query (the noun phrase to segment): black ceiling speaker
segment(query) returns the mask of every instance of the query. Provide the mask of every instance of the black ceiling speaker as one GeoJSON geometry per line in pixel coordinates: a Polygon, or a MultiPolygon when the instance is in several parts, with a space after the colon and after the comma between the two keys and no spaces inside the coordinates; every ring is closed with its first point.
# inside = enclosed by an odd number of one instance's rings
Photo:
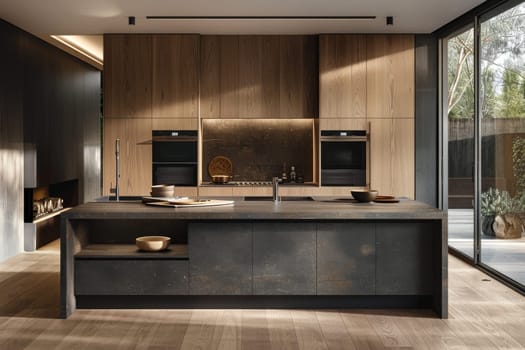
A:
{"type": "Polygon", "coordinates": [[[386,19],[386,25],[393,25],[393,16],[387,16],[386,19]]]}
{"type": "Polygon", "coordinates": [[[128,19],[128,25],[135,25],[135,16],[129,16],[128,19]]]}

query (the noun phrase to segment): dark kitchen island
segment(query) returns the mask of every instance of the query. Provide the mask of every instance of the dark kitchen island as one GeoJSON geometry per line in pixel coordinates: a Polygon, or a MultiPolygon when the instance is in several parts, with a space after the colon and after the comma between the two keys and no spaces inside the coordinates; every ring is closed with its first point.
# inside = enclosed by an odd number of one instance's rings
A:
{"type": "Polygon", "coordinates": [[[346,199],[317,198],[313,200],[282,201],[276,204],[270,201],[235,201],[233,206],[189,208],[171,208],[151,207],[138,202],[89,203],[77,207],[62,215],[61,250],[61,317],[66,318],[77,308],[347,308],[431,308],[441,318],[447,318],[447,244],[446,217],[442,211],[416,201],[405,200],[393,204],[359,203],[346,199]],[[149,253],[137,251],[134,242],[136,237],[145,235],[161,235],[173,238],[170,249],[163,252],[149,253]]]}

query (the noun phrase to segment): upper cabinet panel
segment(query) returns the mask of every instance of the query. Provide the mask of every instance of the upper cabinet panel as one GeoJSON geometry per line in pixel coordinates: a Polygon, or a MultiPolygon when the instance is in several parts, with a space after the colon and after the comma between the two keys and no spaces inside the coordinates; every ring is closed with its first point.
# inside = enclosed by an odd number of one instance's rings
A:
{"type": "Polygon", "coordinates": [[[367,78],[366,45],[366,35],[321,35],[319,39],[319,118],[354,118],[359,119],[366,118],[366,103],[367,89],[366,82],[367,78]]]}
{"type": "Polygon", "coordinates": [[[414,118],[414,35],[367,35],[367,100],[367,118],[414,118]]]}
{"type": "Polygon", "coordinates": [[[197,118],[199,103],[199,70],[200,50],[199,35],[158,34],[160,35],[152,35],[153,82],[152,87],[152,118],[197,118]]]}
{"type": "Polygon", "coordinates": [[[104,34],[104,112],[106,118],[151,118],[152,112],[152,46],[151,35],[137,34],[104,34]]]}
{"type": "Polygon", "coordinates": [[[239,36],[201,36],[201,118],[312,118],[317,116],[317,56],[316,52],[317,40],[315,36],[272,36],[243,35],[239,36]]]}
{"type": "Polygon", "coordinates": [[[285,118],[314,118],[318,116],[318,57],[317,53],[318,41],[317,36],[306,36],[291,35],[280,37],[280,115],[285,118]]]}

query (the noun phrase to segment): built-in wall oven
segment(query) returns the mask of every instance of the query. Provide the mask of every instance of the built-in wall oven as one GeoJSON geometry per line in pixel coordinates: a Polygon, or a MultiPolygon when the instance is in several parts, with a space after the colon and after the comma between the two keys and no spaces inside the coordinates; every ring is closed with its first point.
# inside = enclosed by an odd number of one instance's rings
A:
{"type": "Polygon", "coordinates": [[[320,139],[321,159],[321,186],[368,186],[368,182],[367,165],[369,161],[369,153],[368,136],[366,130],[322,130],[320,139]]]}
{"type": "Polygon", "coordinates": [[[152,133],[152,177],[153,185],[166,184],[181,186],[197,186],[198,142],[198,135],[197,131],[193,131],[183,130],[179,131],[175,130],[154,130],[152,133]]]}

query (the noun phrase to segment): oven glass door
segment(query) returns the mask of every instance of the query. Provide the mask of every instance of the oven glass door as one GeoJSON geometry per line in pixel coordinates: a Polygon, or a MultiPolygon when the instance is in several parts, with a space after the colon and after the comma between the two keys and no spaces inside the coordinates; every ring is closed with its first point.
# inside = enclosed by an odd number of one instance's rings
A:
{"type": "Polygon", "coordinates": [[[153,141],[152,146],[152,159],[154,163],[159,162],[197,162],[197,141],[153,141]]]}
{"type": "Polygon", "coordinates": [[[197,186],[197,164],[167,164],[153,164],[153,172],[152,177],[154,185],[158,185],[163,184],[181,186],[197,186]]]}
{"type": "Polygon", "coordinates": [[[321,169],[366,169],[366,142],[362,141],[322,141],[321,146],[321,169]]]}
{"type": "Polygon", "coordinates": [[[366,141],[321,141],[321,185],[326,186],[366,186],[366,141]]]}

